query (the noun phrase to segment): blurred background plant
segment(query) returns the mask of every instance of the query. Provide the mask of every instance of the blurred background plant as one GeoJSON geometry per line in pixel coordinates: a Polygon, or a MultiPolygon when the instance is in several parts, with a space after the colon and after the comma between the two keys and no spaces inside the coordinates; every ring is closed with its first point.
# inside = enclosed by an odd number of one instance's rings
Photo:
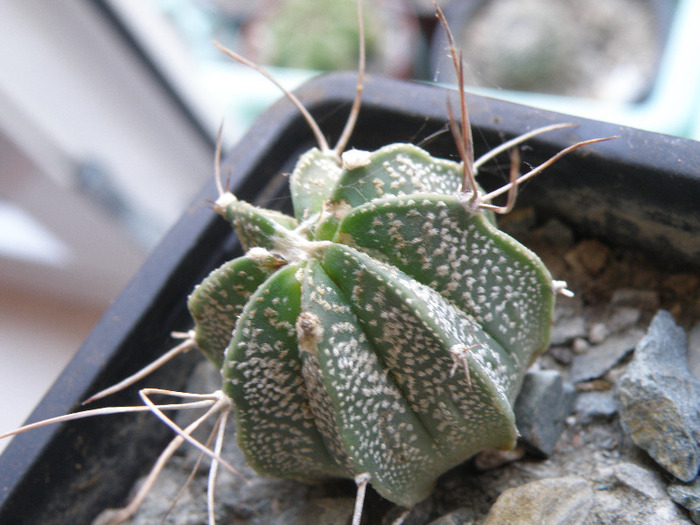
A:
{"type": "MultiPolygon", "coordinates": [[[[359,50],[359,40],[358,25],[355,15],[357,11],[355,2],[351,0],[337,0],[330,2],[319,0],[281,0],[268,3],[266,10],[262,9],[247,32],[248,47],[258,51],[249,55],[257,62],[276,66],[325,71],[336,70],[350,70],[356,67],[359,50]]],[[[367,4],[363,19],[367,56],[371,59],[377,54],[377,44],[381,34],[381,28],[377,14],[377,2],[367,4]]]]}

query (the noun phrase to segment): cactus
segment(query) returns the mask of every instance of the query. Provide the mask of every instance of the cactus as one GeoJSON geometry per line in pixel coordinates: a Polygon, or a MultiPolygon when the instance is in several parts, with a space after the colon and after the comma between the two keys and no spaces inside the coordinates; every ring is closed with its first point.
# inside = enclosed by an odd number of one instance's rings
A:
{"type": "MultiPolygon", "coordinates": [[[[554,299],[554,282],[539,258],[497,229],[480,210],[468,210],[458,196],[462,173],[459,163],[431,158],[424,150],[409,144],[394,144],[372,152],[349,151],[340,167],[317,148],[302,156],[290,180],[296,220],[292,222],[223,193],[215,208],[230,221],[249,253],[216,271],[190,297],[192,311],[240,309],[240,295],[220,294],[236,285],[221,279],[222,272],[257,289],[247,299],[224,352],[211,360],[222,367],[223,392],[233,400],[239,444],[251,465],[262,473],[308,481],[367,473],[374,489],[393,502],[409,507],[427,496],[438,475],[484,448],[513,448],[517,434],[511,405],[527,368],[548,343],[554,299]],[[307,188],[320,188],[315,196],[307,188]]],[[[217,315],[196,315],[196,333],[212,333],[222,324],[217,315]]]]}
{"type": "MultiPolygon", "coordinates": [[[[363,69],[361,65],[355,103],[339,143],[331,150],[311,116],[301,107],[320,144],[301,156],[289,180],[295,216],[261,209],[236,198],[221,185],[214,209],[231,224],[247,252],[213,271],[192,293],[187,302],[195,327],[184,336],[186,340],[152,366],[88,400],[94,400],[131,384],[167,359],[196,346],[222,374],[222,389],[210,395],[176,394],[191,401],[176,408],[209,407],[207,414],[185,429],[179,429],[162,411],[176,406],[153,404],[149,395],[165,391],[147,388],[140,392],[146,406],[89,410],[24,427],[21,431],[45,424],[118,411],[151,410],[178,433],[131,504],[107,518],[115,523],[127,519],[140,504],[163,464],[181,443],[188,440],[212,458],[210,504],[217,466],[226,464],[220,456],[225,420],[233,412],[238,442],[251,467],[264,474],[313,482],[341,476],[357,480],[358,494],[354,523],[359,523],[364,490],[368,482],[389,501],[409,507],[428,496],[438,476],[483,449],[514,447],[518,435],[512,407],[526,369],[548,345],[555,294],[564,290],[536,255],[496,228],[493,212],[507,212],[513,206],[517,185],[573,149],[602,139],[575,144],[524,176],[518,176],[518,155],[513,153],[510,184],[486,195],[475,181],[475,169],[484,160],[474,161],[462,85],[460,128],[453,117],[452,128],[462,162],[438,159],[412,144],[391,144],[373,152],[344,150],[360,107],[363,69]],[[204,417],[219,414],[216,445],[213,452],[189,436],[204,417]],[[492,205],[494,197],[508,192],[506,207],[492,205]]],[[[499,152],[537,134],[560,126],[550,126],[506,143],[499,152]]],[[[453,47],[452,54],[461,79],[461,61],[453,47]]]]}
{"type": "MultiPolygon", "coordinates": [[[[308,69],[320,71],[337,70],[346,70],[354,68],[359,49],[358,26],[354,19],[355,5],[354,0],[336,0],[329,2],[322,0],[281,0],[268,5],[269,14],[262,19],[261,27],[254,31],[252,46],[259,48],[258,58],[261,62],[275,66],[308,69]]],[[[381,40],[381,26],[376,5],[368,5],[369,11],[364,18],[364,40],[370,57],[376,52],[376,48],[381,40]]]]}

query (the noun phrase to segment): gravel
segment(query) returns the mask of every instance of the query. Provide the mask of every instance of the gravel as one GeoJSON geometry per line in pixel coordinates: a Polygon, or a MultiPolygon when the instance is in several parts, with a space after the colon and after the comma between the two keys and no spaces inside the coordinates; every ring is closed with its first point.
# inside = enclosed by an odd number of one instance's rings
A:
{"type": "MultiPolygon", "coordinates": [[[[657,269],[641,254],[609,247],[598,240],[587,239],[571,245],[571,235],[559,235],[561,242],[552,241],[551,225],[527,231],[512,222],[506,225],[543,258],[553,272],[553,278],[566,280],[577,296],[558,300],[555,333],[563,326],[582,326],[570,337],[563,337],[533,365],[517,405],[523,435],[515,451],[483,453],[441,476],[432,496],[411,510],[394,507],[369,489],[362,523],[377,524],[431,525],[511,523],[571,523],[592,524],[700,523],[700,486],[697,478],[698,422],[697,379],[689,371],[687,352],[697,352],[700,311],[697,281],[657,269]],[[629,398],[658,394],[669,375],[685,382],[684,398],[675,404],[674,422],[685,435],[688,460],[678,460],[673,443],[664,439],[665,426],[644,425],[644,420],[654,416],[661,401],[645,403],[650,411],[631,416],[629,398]],[[606,252],[605,265],[577,263],[587,256],[583,248],[606,252]],[[632,389],[629,383],[642,375],[646,384],[632,389]],[[669,294],[668,282],[687,282],[669,294]],[[636,428],[645,430],[645,440],[636,439],[636,428]],[[694,347],[686,351],[686,330],[694,347]],[[505,516],[522,516],[521,521],[505,516]]],[[[219,524],[318,523],[348,525],[355,491],[354,482],[342,481],[315,486],[260,477],[247,468],[236,446],[230,440],[225,448],[225,457],[240,469],[247,482],[223,470],[218,483],[216,512],[219,524]]],[[[132,524],[160,523],[175,494],[183,486],[199,454],[185,448],[165,470],[132,524]]],[[[206,468],[202,467],[164,523],[171,524],[206,523],[206,468]]],[[[217,388],[218,377],[205,362],[193,377],[191,391],[208,392],[217,388]]],[[[680,396],[678,389],[667,386],[666,399],[680,396]]]]}

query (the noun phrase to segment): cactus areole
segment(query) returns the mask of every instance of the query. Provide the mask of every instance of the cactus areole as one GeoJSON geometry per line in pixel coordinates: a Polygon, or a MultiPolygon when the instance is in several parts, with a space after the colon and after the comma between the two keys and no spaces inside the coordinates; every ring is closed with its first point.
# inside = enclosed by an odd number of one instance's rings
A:
{"type": "Polygon", "coordinates": [[[247,253],[214,270],[191,294],[188,305],[195,322],[194,343],[223,374],[223,392],[233,401],[238,443],[252,468],[269,475],[314,482],[329,478],[366,476],[378,493],[398,504],[409,507],[428,496],[438,476],[483,449],[512,449],[518,436],[512,406],[526,370],[548,344],[556,286],[539,257],[496,228],[490,214],[470,205],[460,191],[463,170],[460,163],[431,157],[427,152],[412,144],[393,144],[372,152],[348,150],[339,163],[330,152],[313,149],[301,156],[289,180],[295,217],[261,209],[223,192],[214,208],[232,224],[247,253]]]}

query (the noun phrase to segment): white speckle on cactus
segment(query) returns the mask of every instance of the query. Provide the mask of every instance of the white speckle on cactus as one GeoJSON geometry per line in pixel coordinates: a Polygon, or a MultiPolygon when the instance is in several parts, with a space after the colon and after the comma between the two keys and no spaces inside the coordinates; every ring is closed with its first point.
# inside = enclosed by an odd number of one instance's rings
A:
{"type": "Polygon", "coordinates": [[[324,209],[327,213],[332,215],[335,219],[341,220],[351,211],[352,207],[348,202],[342,200],[340,201],[326,201],[324,204],[324,209]]]}
{"type": "Polygon", "coordinates": [[[261,262],[267,259],[272,256],[270,252],[264,248],[260,247],[254,247],[247,251],[247,256],[256,262],[260,261],[261,262]]]}
{"type": "Polygon", "coordinates": [[[370,164],[371,160],[370,152],[362,150],[352,149],[345,152],[341,156],[342,168],[349,171],[362,167],[368,166],[370,164]]]}

